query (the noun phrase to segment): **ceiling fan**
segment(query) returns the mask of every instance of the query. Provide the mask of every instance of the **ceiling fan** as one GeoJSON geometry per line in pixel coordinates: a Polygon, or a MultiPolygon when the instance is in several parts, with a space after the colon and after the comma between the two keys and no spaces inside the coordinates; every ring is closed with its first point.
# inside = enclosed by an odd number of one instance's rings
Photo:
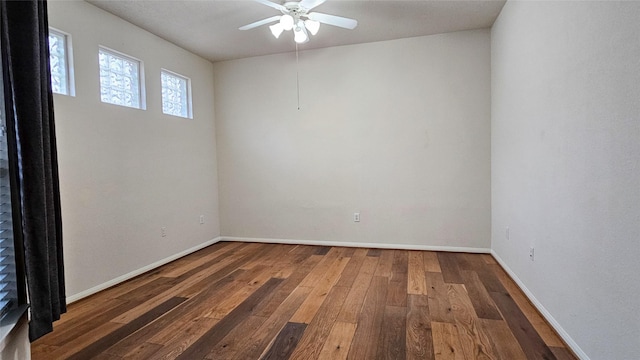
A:
{"type": "Polygon", "coordinates": [[[239,28],[239,30],[249,30],[267,24],[277,22],[269,27],[273,35],[277,38],[285,31],[293,30],[294,34],[294,39],[296,43],[305,43],[309,41],[309,34],[316,35],[319,29],[321,23],[338,27],[349,29],[354,29],[358,24],[357,20],[338,16],[315,12],[309,12],[314,8],[324,3],[327,0],[302,0],[298,2],[293,1],[282,4],[275,3],[267,0],[253,0],[255,1],[278,10],[283,14],[257,21],[239,28]]]}

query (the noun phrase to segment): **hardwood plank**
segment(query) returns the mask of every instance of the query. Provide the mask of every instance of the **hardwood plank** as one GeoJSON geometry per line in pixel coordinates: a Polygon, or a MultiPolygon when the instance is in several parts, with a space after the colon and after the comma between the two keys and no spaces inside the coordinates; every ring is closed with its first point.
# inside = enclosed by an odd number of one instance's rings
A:
{"type": "Polygon", "coordinates": [[[416,295],[410,294],[408,297],[408,302],[406,322],[406,360],[429,359],[434,359],[434,354],[431,327],[431,321],[428,306],[428,297],[425,295],[416,295]]]}
{"type": "Polygon", "coordinates": [[[394,256],[392,266],[390,281],[397,282],[401,282],[406,283],[407,279],[408,267],[408,251],[404,250],[394,250],[394,256]]]}
{"type": "Polygon", "coordinates": [[[376,352],[376,348],[380,335],[381,327],[386,299],[388,281],[386,277],[378,276],[374,276],[372,280],[368,291],[358,320],[358,324],[347,359],[374,359],[376,352]]]}
{"type": "MultiPolygon", "coordinates": [[[[220,288],[216,287],[211,287],[195,296],[186,302],[185,306],[175,310],[181,314],[174,325],[164,329],[157,330],[156,334],[147,341],[162,344],[175,337],[175,333],[171,327],[185,325],[186,326],[195,319],[201,318],[211,314],[211,309],[214,309],[229,298],[228,294],[233,294],[244,286],[262,270],[256,267],[250,270],[237,270],[231,274],[236,274],[229,283],[224,283],[220,288]],[[216,296],[207,296],[215,292],[216,296]]],[[[268,298],[270,293],[260,300],[263,301],[268,298]]]]}
{"type": "Polygon", "coordinates": [[[172,327],[174,336],[166,340],[162,347],[153,354],[152,358],[156,360],[167,360],[174,359],[195,343],[204,335],[206,334],[220,322],[216,319],[201,317],[191,318],[191,321],[182,322],[172,327]],[[176,336],[176,334],[180,334],[180,336],[176,336]]]}
{"type": "Polygon", "coordinates": [[[472,254],[456,252],[457,253],[449,253],[455,260],[455,262],[459,271],[472,271],[477,269],[477,265],[479,260],[481,262],[483,267],[485,265],[483,261],[476,255],[478,254],[472,254]]]}
{"type": "Polygon", "coordinates": [[[168,300],[162,304],[157,306],[138,318],[106,335],[102,337],[98,340],[76,352],[72,355],[67,358],[69,359],[87,359],[96,356],[115,344],[122,339],[128,336],[164,314],[168,312],[186,300],[185,298],[176,297],[168,300]]]}
{"type": "Polygon", "coordinates": [[[56,352],[61,347],[57,346],[53,346],[42,343],[38,343],[36,346],[32,346],[31,349],[31,357],[34,359],[52,359],[51,354],[52,353],[56,352]]]}
{"type": "MultiPolygon", "coordinates": [[[[95,311],[96,307],[104,309],[110,309],[128,302],[126,301],[104,295],[102,293],[98,293],[68,305],[67,308],[67,313],[61,315],[61,319],[53,323],[55,335],[69,327],[74,327],[92,318],[101,315],[95,311]]],[[[54,333],[49,333],[40,338],[46,341],[47,337],[52,337],[54,333]]],[[[104,291],[107,292],[111,292],[111,288],[104,291]]]]}
{"type": "Polygon", "coordinates": [[[277,336],[272,345],[261,359],[265,360],[280,359],[289,359],[301,338],[308,324],[300,323],[294,323],[288,322],[277,336]]]}
{"type": "MultiPolygon", "coordinates": [[[[240,273],[245,272],[239,268],[246,259],[251,259],[252,253],[238,252],[233,252],[225,254],[224,258],[218,258],[185,272],[176,278],[174,284],[170,290],[173,293],[178,293],[184,297],[190,297],[198,293],[201,289],[206,288],[203,284],[210,284],[216,282],[232,273],[240,273]]],[[[245,250],[254,249],[254,247],[242,247],[241,250],[245,250]]]]}
{"type": "Polygon", "coordinates": [[[343,322],[356,323],[372,278],[378,263],[378,257],[367,257],[364,261],[360,270],[361,270],[353,283],[353,284],[338,316],[337,320],[343,322]]]}
{"type": "Polygon", "coordinates": [[[319,262],[324,256],[318,255],[312,255],[312,252],[306,253],[300,253],[300,254],[289,251],[286,255],[278,260],[274,264],[270,264],[272,277],[281,278],[289,278],[292,274],[298,270],[300,266],[304,263],[310,258],[317,258],[319,262]]]}
{"type": "MultiPolygon", "coordinates": [[[[179,292],[195,283],[191,280],[199,281],[205,274],[199,273],[194,275],[190,279],[182,281],[171,288],[142,303],[134,308],[111,320],[112,322],[127,323],[144,312],[149,308],[157,305],[171,298],[177,292],[179,292]]],[[[261,268],[255,269],[256,268],[247,271],[243,270],[236,270],[215,282],[216,289],[206,288],[209,296],[214,295],[216,290],[219,293],[224,290],[224,294],[233,293],[240,290],[247,282],[258,274],[262,272],[261,268]]],[[[208,300],[199,294],[197,294],[190,299],[196,299],[201,303],[208,300]]]]}
{"type": "Polygon", "coordinates": [[[52,352],[42,359],[67,359],[75,353],[85,348],[90,346],[95,342],[100,341],[105,336],[123,326],[122,324],[112,323],[108,322],[96,327],[90,331],[86,331],[82,333],[77,333],[75,338],[72,343],[62,346],[58,346],[56,350],[52,352]]]}
{"type": "Polygon", "coordinates": [[[504,320],[498,320],[480,319],[479,322],[482,328],[489,336],[498,356],[500,359],[519,360],[526,360],[527,358],[519,344],[504,320]]]}
{"type": "MultiPolygon", "coordinates": [[[[201,258],[218,254],[228,253],[238,248],[248,245],[249,243],[241,242],[220,241],[216,243],[179,258],[158,268],[153,269],[149,272],[158,272],[164,274],[163,276],[167,276],[166,274],[179,268],[183,268],[187,271],[196,266],[189,267],[188,264],[194,262],[198,262],[201,258]]],[[[173,277],[181,275],[179,273],[173,276],[173,277]]]]}
{"type": "Polygon", "coordinates": [[[355,323],[351,323],[336,321],[336,322],[331,330],[318,357],[319,360],[343,360],[347,358],[352,340],[356,330],[357,325],[355,323]]]}
{"type": "Polygon", "coordinates": [[[382,250],[380,249],[371,249],[367,252],[367,256],[374,257],[380,257],[382,252],[382,250]]]}
{"type": "Polygon", "coordinates": [[[437,322],[431,322],[432,330],[434,350],[435,360],[466,360],[461,346],[456,326],[453,324],[437,322]]]}
{"type": "Polygon", "coordinates": [[[185,360],[192,359],[202,359],[209,353],[210,347],[218,342],[240,322],[252,314],[252,310],[263,298],[266,295],[275,289],[283,280],[272,278],[257,290],[230,313],[190,346],[176,358],[185,360]]]}
{"type": "Polygon", "coordinates": [[[574,356],[567,348],[563,347],[550,347],[551,350],[556,357],[557,360],[573,360],[577,359],[574,356]]]}
{"type": "Polygon", "coordinates": [[[495,260],[491,254],[481,254],[482,258],[485,262],[486,264],[491,265],[497,264],[496,260],[495,260]]]}
{"type": "MultiPolygon", "coordinates": [[[[367,253],[366,249],[357,249],[351,257],[351,259],[343,271],[341,276],[335,286],[342,286],[351,287],[353,284],[360,271],[360,269],[367,253]]],[[[376,261],[377,264],[377,258],[376,261]]]]}
{"type": "Polygon", "coordinates": [[[479,318],[488,319],[501,320],[502,317],[496,307],[483,284],[475,271],[470,271],[463,270],[460,273],[464,282],[464,284],[474,309],[479,318]]]}
{"type": "Polygon", "coordinates": [[[242,269],[249,270],[256,266],[266,267],[270,268],[277,262],[286,262],[289,258],[288,250],[290,246],[283,244],[274,244],[272,247],[268,248],[265,252],[261,253],[259,257],[255,257],[241,266],[239,267],[242,269]]]}
{"type": "Polygon", "coordinates": [[[332,248],[313,269],[305,279],[301,282],[300,286],[313,287],[323,279],[325,275],[334,264],[336,260],[344,258],[341,253],[341,251],[336,248],[332,248]]]}
{"type": "Polygon", "coordinates": [[[248,245],[245,243],[218,243],[192,254],[195,256],[184,257],[172,262],[170,266],[165,267],[159,271],[159,275],[165,277],[188,277],[188,273],[194,273],[194,270],[198,271],[201,269],[206,268],[235,252],[243,249],[243,245],[248,245]]]}
{"type": "MultiPolygon", "coordinates": [[[[257,252],[262,244],[250,244],[256,246],[247,246],[242,248],[247,252],[231,255],[223,259],[215,258],[201,265],[194,267],[177,277],[169,277],[159,276],[156,279],[119,296],[122,300],[143,302],[149,300],[167,290],[174,290],[179,283],[180,288],[184,288],[189,284],[200,278],[204,277],[207,273],[210,274],[214,272],[222,277],[235,270],[246,261],[251,259],[261,254],[257,252]],[[185,283],[184,280],[189,278],[189,282],[185,283]],[[198,276],[193,275],[198,274],[198,276]]],[[[181,295],[187,298],[191,293],[181,295]]]]}
{"type": "Polygon", "coordinates": [[[386,306],[384,311],[382,324],[381,337],[377,352],[377,359],[387,359],[391,360],[398,359],[402,359],[406,358],[406,308],[404,307],[386,306]]]}
{"type": "MultiPolygon", "coordinates": [[[[235,254],[221,261],[209,270],[210,274],[206,274],[194,282],[190,280],[190,286],[178,292],[179,296],[191,297],[199,293],[203,288],[207,288],[209,284],[214,283],[236,271],[240,271],[240,267],[247,262],[250,261],[259,256],[268,244],[249,244],[252,245],[259,245],[249,248],[253,251],[235,254]]],[[[249,249],[247,246],[246,250],[249,249]]]]}
{"type": "Polygon", "coordinates": [[[207,302],[218,298],[221,294],[225,294],[227,289],[234,284],[235,279],[246,272],[243,270],[238,270],[206,288],[200,293],[176,307],[170,313],[166,314],[133,334],[124,339],[108,350],[109,353],[124,356],[144,342],[155,342],[162,345],[175,336],[175,329],[197,317],[202,312],[201,307],[206,307],[207,302]]]}
{"type": "Polygon", "coordinates": [[[316,250],[316,246],[308,245],[292,245],[293,247],[289,252],[292,254],[298,255],[303,254],[312,255],[314,254],[316,250]]]}
{"type": "MultiPolygon", "coordinates": [[[[219,358],[235,359],[257,359],[267,347],[272,339],[273,339],[311,292],[311,288],[307,287],[297,287],[283,302],[274,312],[251,336],[247,336],[240,340],[235,349],[229,349],[225,352],[226,356],[219,358]]],[[[206,358],[218,360],[217,358],[210,355],[206,358]]]]}
{"type": "Polygon", "coordinates": [[[456,260],[456,254],[452,253],[438,252],[437,255],[438,259],[442,272],[442,276],[445,283],[451,283],[462,284],[463,281],[459,273],[460,269],[456,260]]]}
{"type": "MultiPolygon", "coordinates": [[[[293,316],[290,321],[300,323],[310,323],[313,319],[325,300],[334,285],[337,281],[342,271],[350,260],[350,258],[339,257],[334,262],[327,270],[324,275],[314,287],[311,293],[293,316]]],[[[335,310],[339,312],[339,308],[335,310]]]]}
{"type": "Polygon", "coordinates": [[[319,310],[317,314],[309,324],[304,334],[290,358],[293,360],[299,360],[314,359],[318,357],[323,345],[328,337],[337,317],[340,308],[347,296],[349,288],[345,287],[333,287],[319,310]]]}
{"type": "Polygon", "coordinates": [[[53,327],[55,331],[44,336],[40,339],[40,343],[58,346],[63,346],[67,344],[71,341],[76,341],[78,334],[84,334],[97,328],[106,323],[111,319],[137,306],[140,302],[131,302],[120,300],[115,300],[118,302],[110,302],[107,304],[100,302],[96,305],[101,305],[108,306],[102,311],[98,312],[94,309],[90,314],[86,314],[84,320],[81,316],[62,324],[57,324],[53,327]]]}
{"type": "Polygon", "coordinates": [[[394,259],[392,267],[392,271],[387,294],[387,305],[391,306],[406,307],[407,302],[408,264],[408,252],[403,250],[394,250],[394,259]]]}
{"type": "Polygon", "coordinates": [[[526,317],[518,307],[509,294],[498,292],[491,292],[490,295],[499,309],[512,332],[528,358],[543,359],[554,359],[556,358],[533,327],[526,317]]]}
{"type": "Polygon", "coordinates": [[[90,358],[93,360],[122,360],[123,358],[118,356],[106,353],[102,353],[90,358]]]}
{"type": "Polygon", "coordinates": [[[343,256],[348,257],[352,257],[354,254],[356,250],[356,248],[352,247],[348,247],[343,250],[343,256]]]}
{"type": "Polygon", "coordinates": [[[127,293],[120,296],[119,298],[126,301],[141,303],[152,299],[156,296],[165,291],[170,289],[180,282],[175,278],[160,277],[127,293]]]}
{"type": "Polygon", "coordinates": [[[387,297],[387,305],[392,306],[397,306],[402,307],[406,306],[407,296],[406,282],[389,282],[387,297]]]}
{"type": "Polygon", "coordinates": [[[425,271],[428,272],[438,272],[438,273],[442,272],[439,261],[437,255],[437,253],[432,251],[424,251],[423,254],[423,262],[425,267],[425,271]]]}
{"type": "Polygon", "coordinates": [[[233,328],[221,341],[214,345],[213,345],[211,350],[205,358],[218,360],[227,359],[234,359],[235,355],[244,345],[246,337],[252,336],[256,330],[260,328],[268,318],[252,315],[233,328]]]}
{"type": "Polygon", "coordinates": [[[226,298],[216,304],[207,312],[203,314],[203,316],[217,319],[222,319],[259,288],[271,279],[269,272],[264,271],[264,266],[260,265],[251,270],[256,270],[259,272],[248,282],[240,283],[237,291],[228,294],[226,298]]]}
{"type": "Polygon", "coordinates": [[[268,317],[281,305],[283,301],[289,297],[294,290],[298,287],[301,282],[320,261],[322,257],[318,255],[314,255],[308,257],[302,264],[298,264],[292,274],[280,284],[274,293],[267,299],[259,304],[254,310],[254,314],[257,316],[268,317]]]}
{"type": "Polygon", "coordinates": [[[324,246],[317,246],[314,253],[316,255],[326,255],[329,251],[331,248],[332,247],[324,246]]]}
{"type": "Polygon", "coordinates": [[[547,346],[554,347],[564,347],[565,345],[561,339],[526,297],[517,285],[499,265],[495,264],[490,266],[494,273],[510,295],[541,337],[547,346]]]}
{"type": "Polygon", "coordinates": [[[496,354],[488,337],[478,323],[478,319],[464,286],[459,284],[448,284],[448,296],[452,307],[461,346],[467,359],[498,359],[496,354]]]}
{"type": "MultiPolygon", "coordinates": [[[[150,308],[162,303],[175,296],[175,293],[180,291],[190,286],[204,277],[211,274],[205,271],[200,271],[191,274],[191,277],[182,279],[182,278],[173,279],[170,284],[172,286],[164,286],[160,292],[155,292],[153,297],[151,297],[145,301],[141,302],[137,302],[137,306],[127,311],[112,319],[111,321],[126,324],[150,308]]],[[[228,275],[234,274],[235,276],[239,276],[245,272],[237,270],[228,275]]]]}
{"type": "MultiPolygon", "coordinates": [[[[162,348],[162,346],[157,344],[147,343],[143,343],[137,348],[133,351],[122,358],[123,359],[130,360],[143,359],[147,359],[151,358],[153,354],[154,354],[162,348]]],[[[102,353],[105,354],[107,353],[102,353]]]]}
{"type": "Polygon", "coordinates": [[[477,269],[476,272],[480,280],[483,284],[485,288],[488,292],[494,292],[507,293],[506,289],[498,279],[495,274],[489,266],[485,268],[481,269],[477,269]]]}
{"type": "Polygon", "coordinates": [[[448,292],[442,277],[441,273],[426,272],[425,277],[428,289],[428,304],[430,316],[432,321],[441,322],[454,323],[455,321],[452,312],[451,306],[448,297],[448,292]]]}
{"type": "Polygon", "coordinates": [[[381,276],[391,278],[391,270],[393,265],[394,255],[394,250],[381,250],[381,254],[379,258],[378,266],[374,275],[375,276],[381,276]]]}
{"type": "Polygon", "coordinates": [[[418,251],[408,251],[408,275],[407,292],[408,294],[423,295],[427,295],[427,291],[423,258],[422,252],[418,251]]]}

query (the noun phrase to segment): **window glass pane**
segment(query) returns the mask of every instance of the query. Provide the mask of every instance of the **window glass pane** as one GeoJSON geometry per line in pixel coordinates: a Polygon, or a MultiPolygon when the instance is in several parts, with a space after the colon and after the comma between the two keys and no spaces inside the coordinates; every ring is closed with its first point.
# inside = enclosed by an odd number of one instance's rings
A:
{"type": "Polygon", "coordinates": [[[118,105],[137,108],[141,108],[140,83],[140,65],[139,61],[117,54],[108,51],[100,48],[99,53],[100,79],[100,93],[101,101],[118,105]]]}
{"type": "Polygon", "coordinates": [[[188,85],[189,79],[166,71],[161,71],[162,97],[162,101],[163,113],[166,114],[188,118],[190,118],[190,113],[189,102],[190,104],[188,85]]]}
{"type": "Polygon", "coordinates": [[[51,70],[51,79],[52,91],[55,93],[69,95],[68,86],[67,59],[66,56],[66,36],[50,29],[49,36],[50,64],[51,70]]]}

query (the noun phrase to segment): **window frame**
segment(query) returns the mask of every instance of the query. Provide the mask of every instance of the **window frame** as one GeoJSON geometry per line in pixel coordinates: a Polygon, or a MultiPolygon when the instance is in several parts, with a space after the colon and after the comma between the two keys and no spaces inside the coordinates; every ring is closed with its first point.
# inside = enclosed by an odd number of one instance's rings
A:
{"type": "Polygon", "coordinates": [[[162,112],[165,115],[178,117],[188,119],[193,119],[192,97],[192,93],[191,78],[167,69],[165,68],[161,68],[160,75],[161,100],[162,112]],[[164,96],[162,95],[163,91],[162,79],[163,73],[186,81],[185,87],[186,93],[186,102],[185,106],[187,109],[187,116],[178,115],[164,112],[164,96]]]}
{"type": "Polygon", "coordinates": [[[98,86],[99,92],[98,96],[99,96],[101,103],[113,105],[133,109],[146,110],[146,92],[145,79],[144,62],[138,58],[99,44],[98,49],[98,76],[99,82],[98,86]],[[100,52],[102,51],[112,56],[121,58],[125,60],[137,63],[138,67],[138,90],[139,102],[138,107],[104,101],[102,99],[102,84],[100,80],[100,72],[101,70],[99,60],[100,52]]]}
{"type": "Polygon", "coordinates": [[[64,39],[64,44],[65,70],[66,74],[65,78],[67,90],[67,93],[63,93],[52,91],[55,95],[56,94],[75,97],[75,81],[74,70],[73,55],[72,36],[68,33],[53,27],[49,27],[49,31],[48,35],[54,34],[59,36],[64,39]]]}

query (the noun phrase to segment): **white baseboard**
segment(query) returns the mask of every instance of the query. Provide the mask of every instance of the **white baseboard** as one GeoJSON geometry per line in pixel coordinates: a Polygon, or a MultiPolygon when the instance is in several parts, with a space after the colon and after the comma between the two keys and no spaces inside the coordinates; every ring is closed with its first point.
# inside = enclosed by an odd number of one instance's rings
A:
{"type": "Polygon", "coordinates": [[[68,304],[72,303],[125,281],[163,265],[201,249],[221,241],[221,237],[217,237],[213,239],[163,259],[123,275],[101,284],[76,294],[67,297],[66,300],[68,304]]]}
{"type": "Polygon", "coordinates": [[[492,255],[500,265],[517,284],[531,302],[554,329],[580,360],[591,360],[586,354],[548,311],[536,298],[533,294],[516,275],[497,254],[494,250],[490,250],[492,255]]]}
{"type": "Polygon", "coordinates": [[[478,253],[484,253],[488,254],[492,251],[488,248],[461,247],[443,246],[417,245],[413,244],[397,244],[375,243],[346,242],[338,241],[310,240],[285,239],[265,238],[255,238],[239,237],[221,236],[221,241],[232,241],[249,242],[270,243],[304,245],[332,246],[343,247],[377,248],[386,249],[416,250],[435,251],[457,252],[478,253]]]}

